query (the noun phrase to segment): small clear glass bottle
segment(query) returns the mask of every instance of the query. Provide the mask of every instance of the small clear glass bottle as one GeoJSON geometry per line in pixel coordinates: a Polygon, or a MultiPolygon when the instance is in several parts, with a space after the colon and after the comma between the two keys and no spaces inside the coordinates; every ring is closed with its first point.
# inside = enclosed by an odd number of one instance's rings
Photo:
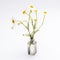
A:
{"type": "Polygon", "coordinates": [[[32,41],[28,42],[28,55],[35,55],[37,52],[37,45],[36,47],[37,43],[36,41],[30,42],[32,41]]]}

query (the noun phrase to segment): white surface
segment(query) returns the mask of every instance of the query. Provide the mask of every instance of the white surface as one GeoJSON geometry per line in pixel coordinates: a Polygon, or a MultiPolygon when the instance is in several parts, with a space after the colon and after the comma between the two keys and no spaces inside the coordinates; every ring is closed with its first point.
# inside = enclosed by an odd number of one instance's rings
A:
{"type": "Polygon", "coordinates": [[[60,0],[0,0],[0,60],[60,60],[60,0]],[[14,30],[11,29],[12,24],[11,23],[12,16],[14,16],[15,19],[19,19],[23,16],[20,15],[22,10],[28,8],[29,5],[33,5],[38,9],[40,9],[40,11],[46,11],[44,10],[48,11],[48,13],[46,17],[46,20],[44,25],[41,29],[39,33],[38,31],[36,38],[35,36],[35,40],[37,41],[37,47],[38,51],[36,55],[34,56],[28,56],[27,51],[27,43],[29,40],[30,39],[26,37],[22,37],[21,34],[25,32],[23,29],[19,29],[21,28],[16,26],[14,30]]]}

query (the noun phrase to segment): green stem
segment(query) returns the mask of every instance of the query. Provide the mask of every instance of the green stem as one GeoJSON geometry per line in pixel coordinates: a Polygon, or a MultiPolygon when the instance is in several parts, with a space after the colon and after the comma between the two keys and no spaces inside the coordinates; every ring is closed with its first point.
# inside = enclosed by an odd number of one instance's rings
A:
{"type": "Polygon", "coordinates": [[[36,29],[37,19],[37,11],[36,13],[36,18],[35,27],[36,29]]]}
{"type": "Polygon", "coordinates": [[[29,28],[30,16],[30,11],[28,15],[29,19],[28,17],[28,23],[27,24],[28,28],[29,36],[31,36],[29,28]]]}
{"type": "Polygon", "coordinates": [[[34,25],[33,26],[33,33],[32,31],[33,35],[32,36],[34,37],[36,25],[37,23],[37,11],[36,13],[36,20],[34,25]]]}
{"type": "Polygon", "coordinates": [[[36,20],[34,24],[33,29],[35,30],[37,22],[37,11],[36,14],[36,20]]]}
{"type": "Polygon", "coordinates": [[[43,26],[45,18],[45,16],[44,14],[43,20],[40,26],[35,32],[35,33],[39,31],[42,26],[43,26]]]}
{"type": "MultiPolygon", "coordinates": [[[[32,28],[33,26],[33,20],[30,14],[31,12],[28,14],[27,15],[29,16],[28,23],[28,29],[29,35],[31,40],[33,40],[33,35],[31,33],[30,35],[29,24],[31,18],[32,28]]],[[[32,33],[33,33],[33,32],[32,31],[32,33]]]]}

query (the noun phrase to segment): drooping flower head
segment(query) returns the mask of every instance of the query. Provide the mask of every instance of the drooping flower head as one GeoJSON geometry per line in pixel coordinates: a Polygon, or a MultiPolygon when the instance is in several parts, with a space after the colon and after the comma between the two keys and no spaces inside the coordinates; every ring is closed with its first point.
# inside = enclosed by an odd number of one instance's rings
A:
{"type": "Polygon", "coordinates": [[[15,24],[15,21],[13,17],[12,16],[12,21],[11,21],[13,25],[11,28],[13,29],[15,24]]]}
{"type": "Polygon", "coordinates": [[[15,22],[15,20],[13,18],[12,21],[13,25],[15,22]]]}

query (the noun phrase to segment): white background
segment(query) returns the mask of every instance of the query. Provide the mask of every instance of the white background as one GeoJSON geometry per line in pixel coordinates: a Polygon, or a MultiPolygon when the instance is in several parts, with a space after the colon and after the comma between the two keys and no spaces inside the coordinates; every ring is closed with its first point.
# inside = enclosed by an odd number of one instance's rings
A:
{"type": "Polygon", "coordinates": [[[0,60],[60,60],[60,0],[0,0],[0,60]],[[23,29],[20,27],[16,26],[14,30],[11,29],[12,24],[11,23],[12,16],[14,16],[15,19],[20,19],[24,17],[21,16],[21,12],[23,9],[27,9],[30,5],[34,5],[38,10],[39,8],[41,12],[45,11],[49,12],[48,13],[46,16],[45,22],[43,27],[41,28],[40,32],[38,32],[35,38],[35,39],[37,42],[37,50],[38,50],[36,55],[34,56],[28,56],[27,51],[27,44],[29,40],[29,38],[25,37],[24,38],[21,34],[25,32],[24,29],[23,29]]]}

